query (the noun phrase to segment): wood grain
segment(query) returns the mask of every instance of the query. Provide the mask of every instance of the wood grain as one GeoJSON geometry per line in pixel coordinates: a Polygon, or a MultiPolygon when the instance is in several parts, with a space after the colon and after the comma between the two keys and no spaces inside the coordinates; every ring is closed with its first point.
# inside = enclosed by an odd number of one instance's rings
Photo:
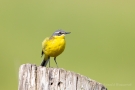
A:
{"type": "Polygon", "coordinates": [[[48,68],[34,65],[30,64],[24,64],[20,66],[19,73],[19,83],[18,90],[107,90],[107,88],[103,85],[100,83],[85,76],[69,71],[63,70],[65,69],[57,68],[48,68]]]}

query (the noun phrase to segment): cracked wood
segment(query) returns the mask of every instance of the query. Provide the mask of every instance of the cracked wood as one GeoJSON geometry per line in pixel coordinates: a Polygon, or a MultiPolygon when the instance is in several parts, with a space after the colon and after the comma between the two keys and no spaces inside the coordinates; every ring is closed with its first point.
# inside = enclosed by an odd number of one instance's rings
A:
{"type": "Polygon", "coordinates": [[[85,76],[69,71],[63,70],[65,69],[57,68],[48,68],[34,65],[30,64],[24,64],[20,66],[19,73],[19,83],[18,90],[107,90],[107,88],[103,85],[100,83],[85,76]]]}

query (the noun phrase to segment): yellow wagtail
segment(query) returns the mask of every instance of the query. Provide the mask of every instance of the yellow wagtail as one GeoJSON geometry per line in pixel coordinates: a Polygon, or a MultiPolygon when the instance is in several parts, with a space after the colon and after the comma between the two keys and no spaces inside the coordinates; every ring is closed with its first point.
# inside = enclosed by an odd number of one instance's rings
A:
{"type": "MultiPolygon", "coordinates": [[[[42,43],[42,49],[41,56],[45,55],[43,60],[41,64],[41,66],[45,66],[46,67],[49,60],[50,63],[50,57],[54,57],[54,60],[58,68],[58,66],[56,61],[56,57],[62,53],[64,51],[66,42],[65,40],[65,36],[66,34],[70,34],[72,32],[66,32],[62,30],[58,30],[54,32],[51,37],[49,37],[45,38],[43,42],[42,43]]],[[[50,67],[50,64],[49,65],[50,67]]]]}

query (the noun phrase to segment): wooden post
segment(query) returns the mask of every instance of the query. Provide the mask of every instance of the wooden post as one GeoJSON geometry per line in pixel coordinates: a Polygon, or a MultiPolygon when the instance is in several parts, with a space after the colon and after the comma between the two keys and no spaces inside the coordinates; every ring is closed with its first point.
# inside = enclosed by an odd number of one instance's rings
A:
{"type": "Polygon", "coordinates": [[[101,84],[89,78],[79,74],[74,73],[74,72],[63,70],[65,69],[57,68],[48,68],[39,66],[37,67],[36,65],[28,64],[24,64],[20,66],[19,73],[19,83],[18,90],[107,90],[107,88],[101,84]]]}

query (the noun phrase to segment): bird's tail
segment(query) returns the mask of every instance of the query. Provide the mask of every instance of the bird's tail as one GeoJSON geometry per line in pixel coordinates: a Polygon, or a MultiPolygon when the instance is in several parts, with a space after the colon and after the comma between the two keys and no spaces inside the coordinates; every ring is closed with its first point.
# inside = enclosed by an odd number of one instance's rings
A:
{"type": "Polygon", "coordinates": [[[44,58],[41,64],[41,66],[45,66],[46,67],[48,62],[50,59],[50,57],[49,57],[46,59],[44,58]]]}

